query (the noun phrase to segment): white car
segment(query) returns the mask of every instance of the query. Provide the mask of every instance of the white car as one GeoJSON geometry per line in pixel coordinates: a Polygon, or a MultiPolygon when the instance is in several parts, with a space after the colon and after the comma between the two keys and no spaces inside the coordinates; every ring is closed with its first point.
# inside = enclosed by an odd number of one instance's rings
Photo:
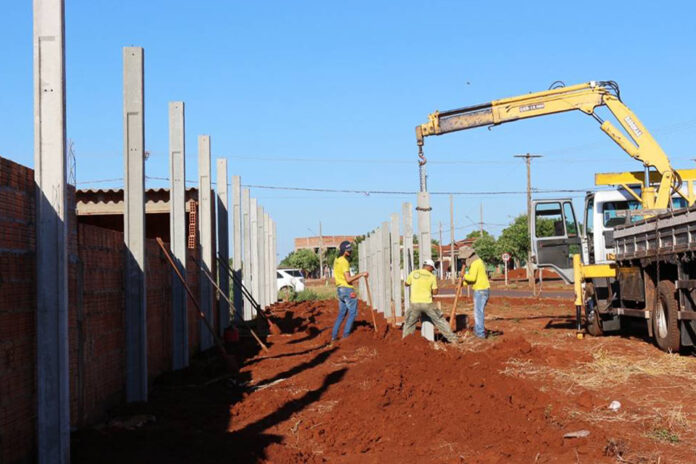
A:
{"type": "Polygon", "coordinates": [[[294,290],[294,292],[302,292],[305,288],[304,277],[300,269],[277,269],[277,291],[283,291],[294,290]]]}

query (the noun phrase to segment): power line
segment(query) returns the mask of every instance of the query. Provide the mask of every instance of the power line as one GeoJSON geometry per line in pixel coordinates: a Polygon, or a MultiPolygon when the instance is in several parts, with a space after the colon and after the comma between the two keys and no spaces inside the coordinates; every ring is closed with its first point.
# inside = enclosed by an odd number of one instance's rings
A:
{"type": "MultiPolygon", "coordinates": [[[[413,191],[383,190],[361,189],[338,189],[315,187],[275,186],[252,184],[243,184],[242,187],[269,190],[292,191],[299,191],[319,193],[333,193],[358,194],[367,196],[372,195],[415,195],[419,192],[413,191]]],[[[526,194],[528,191],[431,191],[430,195],[507,195],[526,194]]],[[[584,193],[593,189],[584,188],[586,189],[532,189],[532,193],[584,193]]],[[[112,179],[99,179],[95,180],[78,182],[79,185],[122,181],[122,178],[114,178],[112,179]]],[[[146,180],[169,181],[169,177],[162,177],[146,176],[146,180]]],[[[197,180],[185,180],[189,184],[197,184],[197,180]]]]}

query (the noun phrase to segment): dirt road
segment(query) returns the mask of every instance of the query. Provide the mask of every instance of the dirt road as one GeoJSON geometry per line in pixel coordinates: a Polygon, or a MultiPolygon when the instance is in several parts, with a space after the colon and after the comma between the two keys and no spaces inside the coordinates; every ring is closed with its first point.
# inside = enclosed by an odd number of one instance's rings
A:
{"type": "Polygon", "coordinates": [[[270,352],[260,354],[247,345],[239,382],[220,377],[213,363],[199,362],[185,374],[161,379],[153,390],[151,403],[115,411],[118,415],[149,414],[157,420],[131,430],[106,426],[73,434],[73,462],[134,463],[234,462],[439,463],[694,463],[696,395],[690,386],[696,379],[696,358],[662,353],[643,339],[640,329],[628,336],[575,339],[571,301],[491,299],[486,326],[501,333],[484,341],[467,336],[461,346],[427,342],[416,334],[402,341],[400,330],[388,328],[382,318],[378,335],[369,327],[362,304],[356,330],[349,338],[331,347],[326,345],[336,309],[335,300],[279,305],[273,309],[278,323],[288,334],[269,336],[270,352]],[[567,433],[589,431],[585,438],[563,438],[567,433]],[[622,404],[617,412],[607,408],[614,399],[622,404]]]}

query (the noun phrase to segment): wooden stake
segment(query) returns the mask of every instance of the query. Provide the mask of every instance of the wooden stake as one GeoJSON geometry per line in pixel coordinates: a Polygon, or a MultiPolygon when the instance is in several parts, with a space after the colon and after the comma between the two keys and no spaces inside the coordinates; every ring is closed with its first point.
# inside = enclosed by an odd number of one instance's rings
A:
{"type": "MultiPolygon", "coordinates": [[[[198,261],[194,257],[194,261],[196,262],[217,291],[228,303],[231,307],[236,309],[233,304],[228,297],[217,284],[214,280],[211,275],[206,269],[202,267],[198,261]]],[[[269,325],[269,328],[272,333],[276,335],[281,333],[280,329],[266,316],[265,319],[269,325]]],[[[263,348],[267,351],[268,350],[265,345],[261,344],[263,348]]],[[[253,332],[251,328],[248,329],[253,332]]],[[[257,338],[254,333],[255,338],[257,338]]]]}
{"type": "Polygon", "coordinates": [[[198,312],[198,316],[204,321],[204,323],[212,335],[221,355],[226,362],[229,368],[238,371],[238,367],[236,361],[228,355],[221,340],[212,327],[202,311],[201,310],[198,302],[189,287],[185,279],[181,274],[168,251],[164,245],[164,243],[160,237],[157,237],[156,240],[163,252],[169,263],[182,283],[189,296],[193,302],[198,312]]]}
{"type": "Polygon", "coordinates": [[[450,328],[454,331],[456,328],[456,309],[462,286],[465,272],[465,268],[463,264],[460,274],[459,278],[456,285],[457,285],[455,293],[455,297],[452,309],[450,315],[450,328]]]}
{"type": "Polygon", "coordinates": [[[365,277],[366,290],[367,290],[369,306],[370,306],[372,316],[373,324],[375,332],[379,331],[378,330],[376,322],[376,320],[374,312],[374,308],[372,300],[371,292],[369,284],[369,279],[365,277]]]}

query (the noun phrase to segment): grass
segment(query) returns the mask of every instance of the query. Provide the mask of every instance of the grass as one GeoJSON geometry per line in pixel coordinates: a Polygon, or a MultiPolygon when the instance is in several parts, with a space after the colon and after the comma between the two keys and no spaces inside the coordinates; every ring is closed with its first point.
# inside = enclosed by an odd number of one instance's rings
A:
{"type": "Polygon", "coordinates": [[[336,290],[333,285],[315,285],[311,286],[307,286],[303,291],[298,292],[290,291],[281,295],[281,299],[292,302],[298,302],[335,299],[336,290]]]}
{"type": "Polygon", "coordinates": [[[647,435],[648,437],[658,441],[666,442],[671,443],[678,443],[680,440],[679,436],[675,433],[665,428],[653,428],[647,435]]]}
{"type": "Polygon", "coordinates": [[[690,383],[696,382],[696,371],[693,358],[682,356],[676,354],[660,353],[640,358],[630,357],[615,354],[600,349],[592,354],[594,360],[578,365],[566,370],[534,365],[531,361],[526,360],[510,359],[506,364],[506,368],[502,372],[507,375],[523,377],[542,375],[550,376],[563,383],[590,389],[600,389],[623,384],[635,377],[641,376],[679,378],[685,379],[690,383]]]}
{"type": "MultiPolygon", "coordinates": [[[[569,390],[579,386],[590,390],[603,391],[630,382],[641,381],[636,377],[661,377],[674,379],[679,378],[685,379],[684,386],[696,382],[696,371],[693,358],[673,354],[661,353],[638,359],[610,353],[604,350],[599,350],[593,354],[593,360],[565,370],[535,364],[530,360],[512,358],[507,362],[502,374],[519,377],[551,378],[569,390]]],[[[684,412],[681,405],[669,407],[665,405],[656,406],[655,402],[651,401],[642,408],[627,410],[611,411],[605,405],[590,411],[577,411],[571,408],[565,410],[569,418],[580,417],[591,423],[635,423],[643,428],[647,438],[666,443],[679,443],[684,433],[690,436],[695,424],[684,412]]],[[[544,412],[547,420],[552,411],[548,405],[544,412]]]]}
{"type": "Polygon", "coordinates": [[[324,285],[308,286],[305,290],[309,290],[317,295],[317,299],[320,300],[335,299],[336,295],[336,286],[329,284],[331,285],[324,285]]]}

